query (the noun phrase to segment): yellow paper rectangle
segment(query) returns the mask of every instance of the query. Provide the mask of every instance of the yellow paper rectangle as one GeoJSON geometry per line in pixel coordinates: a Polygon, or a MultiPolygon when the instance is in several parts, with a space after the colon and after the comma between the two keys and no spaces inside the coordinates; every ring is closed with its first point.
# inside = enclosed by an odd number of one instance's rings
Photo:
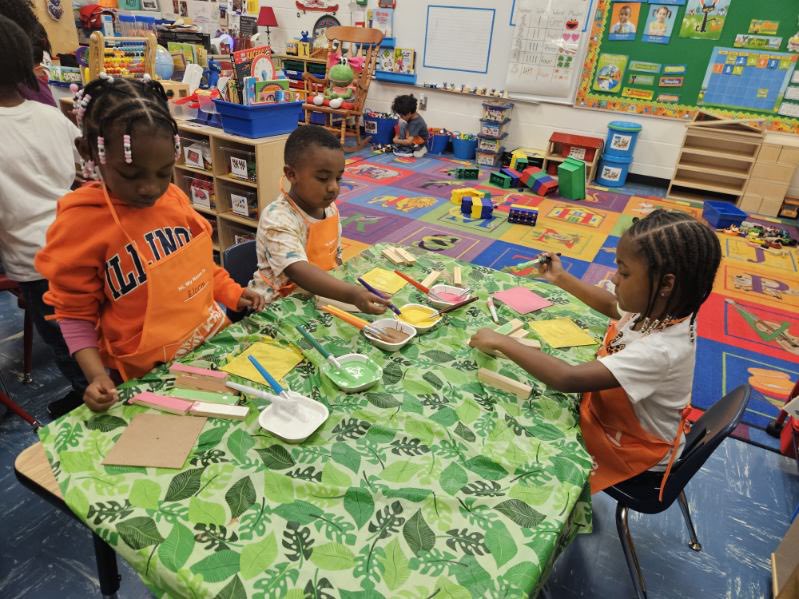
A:
{"type": "Polygon", "coordinates": [[[406,285],[406,281],[391,271],[380,268],[375,268],[362,276],[365,281],[377,289],[393,295],[406,285]]]}
{"type": "Polygon", "coordinates": [[[545,343],[554,348],[572,347],[597,344],[598,341],[574,323],[571,319],[565,318],[559,318],[557,319],[530,322],[529,326],[545,343]]]}
{"type": "Polygon", "coordinates": [[[302,361],[303,357],[300,351],[292,346],[288,347],[269,343],[258,342],[253,344],[242,353],[235,357],[227,363],[221,369],[227,372],[261,384],[267,383],[250,362],[248,356],[253,355],[277,381],[281,380],[298,364],[302,361]]]}

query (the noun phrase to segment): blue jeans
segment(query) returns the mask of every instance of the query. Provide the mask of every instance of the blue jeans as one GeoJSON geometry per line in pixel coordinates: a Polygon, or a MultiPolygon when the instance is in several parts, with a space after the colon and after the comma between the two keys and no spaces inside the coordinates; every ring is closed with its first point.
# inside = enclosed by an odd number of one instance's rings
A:
{"type": "Polygon", "coordinates": [[[78,364],[70,355],[58,324],[55,320],[46,320],[45,317],[54,313],[53,308],[43,302],[43,296],[48,290],[48,281],[43,279],[35,281],[19,283],[25,302],[27,310],[31,317],[35,327],[40,336],[53,352],[55,362],[59,370],[72,386],[73,390],[82,395],[87,385],[87,382],[78,364]]]}

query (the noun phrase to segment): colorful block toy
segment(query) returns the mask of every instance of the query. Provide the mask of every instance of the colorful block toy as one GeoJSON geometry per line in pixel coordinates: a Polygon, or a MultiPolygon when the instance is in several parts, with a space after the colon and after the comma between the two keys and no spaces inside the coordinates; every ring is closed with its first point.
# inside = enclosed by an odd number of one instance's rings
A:
{"type": "Polygon", "coordinates": [[[508,188],[512,187],[512,178],[508,175],[502,172],[492,172],[489,179],[489,183],[497,186],[503,188],[508,188]]]}
{"type": "Polygon", "coordinates": [[[462,167],[449,172],[455,177],[461,179],[478,179],[479,173],[479,168],[470,168],[462,167]]]}
{"type": "Polygon", "coordinates": [[[534,180],[534,176],[538,173],[542,173],[541,169],[537,167],[533,166],[529,166],[522,171],[520,178],[520,182],[525,185],[529,187],[531,184],[531,180],[534,180]]]}
{"type": "Polygon", "coordinates": [[[510,206],[508,218],[508,222],[512,223],[521,224],[532,226],[535,226],[538,216],[538,210],[530,207],[518,204],[514,204],[510,206]]]}
{"type": "Polygon", "coordinates": [[[564,197],[575,200],[585,199],[586,195],[585,182],[586,172],[586,163],[581,160],[569,157],[558,166],[558,171],[559,193],[564,197]]]}
{"type": "Polygon", "coordinates": [[[465,197],[483,197],[483,192],[474,188],[459,188],[452,190],[450,199],[453,204],[459,205],[465,197]]]}
{"type": "Polygon", "coordinates": [[[535,178],[532,182],[531,188],[536,194],[545,196],[553,192],[558,189],[558,181],[549,175],[542,174],[542,176],[535,178]]]}
{"type": "Polygon", "coordinates": [[[490,194],[486,194],[486,196],[480,198],[466,197],[461,204],[461,212],[472,219],[486,219],[492,217],[494,208],[493,203],[491,200],[490,194]]]}
{"type": "Polygon", "coordinates": [[[511,187],[517,187],[520,185],[520,181],[521,173],[514,169],[508,168],[503,168],[499,171],[511,178],[511,187]]]}

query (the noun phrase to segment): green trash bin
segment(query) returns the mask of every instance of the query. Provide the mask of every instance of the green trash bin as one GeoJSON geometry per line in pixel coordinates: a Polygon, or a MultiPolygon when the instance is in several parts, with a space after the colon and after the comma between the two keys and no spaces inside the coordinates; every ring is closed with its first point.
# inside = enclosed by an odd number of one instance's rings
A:
{"type": "Polygon", "coordinates": [[[569,199],[578,200],[584,199],[586,195],[585,177],[586,169],[586,165],[584,161],[569,157],[564,160],[558,167],[558,185],[559,195],[569,199]]]}

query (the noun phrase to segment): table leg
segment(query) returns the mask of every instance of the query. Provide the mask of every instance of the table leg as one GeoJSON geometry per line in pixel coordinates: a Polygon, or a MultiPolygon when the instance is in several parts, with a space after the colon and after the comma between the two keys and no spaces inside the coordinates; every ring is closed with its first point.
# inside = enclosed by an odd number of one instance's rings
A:
{"type": "Polygon", "coordinates": [[[121,577],[118,572],[116,557],[114,550],[104,541],[94,533],[92,533],[94,542],[95,554],[99,581],[102,597],[111,599],[115,598],[120,586],[121,577]]]}

